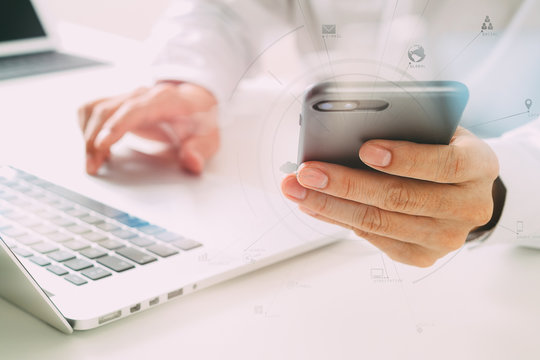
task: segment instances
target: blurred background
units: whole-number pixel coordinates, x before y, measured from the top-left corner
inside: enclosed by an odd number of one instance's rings
[[[45,6],[55,21],[74,23],[102,31],[109,32],[136,40],[144,40],[150,33],[152,27],[162,13],[167,7],[171,0],[96,0],[48,0]],[[126,15],[126,8],[130,11]]]

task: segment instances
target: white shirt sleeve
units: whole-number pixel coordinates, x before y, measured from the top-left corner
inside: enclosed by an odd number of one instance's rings
[[[490,242],[512,242],[520,245],[540,248],[540,117],[532,122],[508,133],[499,138],[487,140],[488,144],[493,148],[498,157],[500,165],[500,176],[507,190],[505,203],[500,220],[488,240]]]
[[[286,17],[281,16],[284,10],[283,1],[275,0],[274,6],[269,8],[264,2],[243,0],[231,1],[205,0],[176,0],[155,29],[151,40],[152,50],[156,55],[152,70],[155,80],[172,80],[195,83],[212,92],[220,104],[226,103],[260,51],[260,47],[267,43],[266,38],[274,36],[280,23],[286,22]]]

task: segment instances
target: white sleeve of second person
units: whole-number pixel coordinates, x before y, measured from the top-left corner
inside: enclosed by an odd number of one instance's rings
[[[488,239],[489,243],[502,242],[509,242],[529,247],[540,248],[540,117],[532,122],[508,133],[499,138],[486,140],[498,155],[500,166],[500,176],[507,190],[505,202],[501,217],[493,232]]]
[[[155,80],[172,80],[195,83],[212,92],[221,105],[227,102],[258,51],[258,45],[264,43],[264,37],[269,35],[276,26],[276,14],[261,6],[258,1],[251,1],[176,0],[156,27],[150,42],[156,55],[152,70]],[[282,1],[276,0],[276,9],[280,8],[277,3]]]

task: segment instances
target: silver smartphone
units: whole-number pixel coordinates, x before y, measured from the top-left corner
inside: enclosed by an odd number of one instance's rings
[[[467,87],[462,83],[450,81],[408,82],[342,82],[330,81],[316,84],[307,90],[304,97],[302,112],[300,116],[300,134],[299,141],[298,164],[308,161],[323,161],[358,168],[366,167],[359,158],[358,152],[364,142],[373,139],[401,140],[429,144],[448,144],[456,130],[468,100],[469,94]]]

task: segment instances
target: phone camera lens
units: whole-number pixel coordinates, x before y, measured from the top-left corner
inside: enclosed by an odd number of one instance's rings
[[[321,102],[323,103],[319,103],[317,106],[318,109],[324,111],[329,111],[333,109],[334,107],[333,103],[329,102]]]

